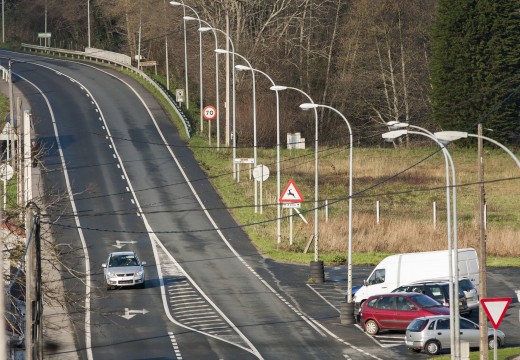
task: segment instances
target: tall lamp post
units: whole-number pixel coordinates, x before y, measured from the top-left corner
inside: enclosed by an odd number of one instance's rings
[[[217,129],[216,133],[217,139],[217,149],[221,148],[220,147],[220,123],[219,118],[220,120],[219,97],[219,66],[218,57],[219,53],[215,52],[215,84],[216,92],[215,96],[216,106],[216,125]],[[212,31],[214,36],[215,44],[215,50],[219,48],[218,45],[218,40],[216,32],[214,28],[209,25],[206,21],[202,20],[200,21],[207,25],[206,27],[200,27],[199,32],[203,32]],[[209,128],[208,133],[209,141],[210,146],[211,144],[211,121],[208,126]]]
[[[315,122],[315,195],[315,199],[314,208],[315,212],[314,231],[314,261],[311,265],[311,271],[313,264],[317,264],[319,266],[318,273],[314,274],[316,277],[317,282],[323,282],[324,278],[323,269],[323,263],[319,261],[319,257],[318,250],[319,246],[318,231],[318,210],[319,206],[318,203],[319,199],[318,194],[318,135],[319,131],[318,126],[318,117],[317,108],[314,108]],[[289,89],[294,90],[302,94],[307,97],[311,104],[314,104],[314,102],[310,96],[302,90],[293,87],[276,85],[271,87],[271,90],[277,91],[281,91]]]
[[[233,107],[232,128],[232,132],[233,136],[232,147],[233,145],[232,154],[233,178],[236,179],[236,167],[234,161],[236,157],[236,102],[235,79],[235,50],[234,45],[231,39],[226,32],[222,30],[217,28],[212,28],[215,30],[225,35],[227,40],[231,44],[232,64],[232,95]],[[228,51],[227,55],[231,54]]]
[[[281,195],[280,194],[280,132],[280,123],[279,100],[279,96],[278,91],[275,91],[276,95],[276,115],[277,137],[277,146],[276,144],[277,152],[277,161],[276,159],[277,167],[277,196]],[[277,205],[277,244],[281,244],[281,204],[278,200]],[[271,89],[276,86],[271,77],[263,71],[241,65],[236,65],[236,69],[243,71],[247,70],[251,70],[259,73],[263,75],[270,81],[272,85]]]
[[[518,167],[520,168],[520,160],[504,145],[488,137],[478,134],[470,134],[466,132],[452,131],[435,132],[434,135],[439,141],[449,143],[463,138],[472,137],[488,141],[502,148],[506,153],[512,157]],[[479,290],[481,298],[485,297],[487,292],[486,281],[486,264],[485,257],[486,253],[485,242],[482,238],[481,242],[480,271],[480,288]],[[481,306],[479,316],[479,324],[481,329],[480,338],[481,350],[485,344],[487,349],[487,322],[485,314]],[[485,221],[483,215],[481,221]],[[478,160],[482,162],[482,159]],[[484,233],[483,237],[485,237]]]
[[[446,166],[447,208],[447,219],[450,220],[449,207],[449,188],[452,187],[453,201],[452,199],[453,215],[453,247],[451,243],[451,232],[448,224],[449,267],[450,267],[449,276],[450,285],[452,286],[450,293],[450,300],[458,299],[459,290],[458,254],[458,233],[457,218],[456,195],[456,174],[454,164],[451,155],[444,145],[434,136],[429,133],[405,130],[395,130],[382,134],[383,138],[390,141],[394,140],[404,135],[411,134],[424,136],[436,142],[441,148],[445,157]],[[452,358],[460,359],[460,311],[458,303],[454,305],[455,301],[450,301],[450,330],[450,338],[452,353]],[[451,166],[452,172],[452,184],[450,187],[449,174],[449,166]]]
[[[191,7],[181,2],[174,1],[170,1],[170,5],[175,6],[183,6],[183,19],[184,47],[184,54],[185,76],[185,87],[186,95],[185,93],[186,104],[186,108],[189,109],[189,98],[188,75],[187,48],[186,20],[186,8],[188,8],[196,15],[200,27],[200,19],[198,13]],[[200,70],[199,77],[200,85],[199,83],[200,91],[200,105],[201,113],[200,117],[201,127],[201,134],[203,130],[203,119],[202,110],[203,106],[202,101],[203,97],[202,82],[202,36],[199,32],[199,64]]]
[[[339,111],[331,106],[319,104],[308,103],[300,104],[300,108],[306,110],[311,109],[315,109],[318,107],[324,108],[332,110],[341,116],[347,125],[349,132],[350,151],[349,158],[349,197],[348,204],[349,202],[348,218],[349,216],[348,225],[348,266],[347,270],[348,274],[347,302],[352,304],[352,206],[353,184],[353,135],[351,127],[348,121],[344,115]]]
[[[252,77],[253,99],[253,132],[254,142],[253,149],[254,165],[256,168],[257,162],[257,130],[256,107],[256,88],[255,73],[249,61],[242,55],[235,52],[230,52],[224,49],[216,49],[215,52],[219,54],[229,54],[235,56],[235,55],[239,57],[246,62],[248,66],[251,70]],[[258,194],[257,183],[255,179],[254,184],[254,190],[255,204],[254,202],[255,213],[257,212]]]

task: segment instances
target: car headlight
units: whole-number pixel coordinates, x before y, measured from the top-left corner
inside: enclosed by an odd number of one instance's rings
[[[135,273],[135,277],[140,278],[143,276],[144,271],[142,270],[139,271]]]
[[[107,271],[107,277],[109,278],[113,278],[117,277],[116,274],[109,271],[108,273]]]

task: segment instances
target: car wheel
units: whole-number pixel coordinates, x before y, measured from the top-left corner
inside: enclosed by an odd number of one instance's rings
[[[106,285],[106,290],[109,291],[112,289],[112,285],[111,287],[107,282]]]
[[[436,355],[440,353],[441,347],[439,342],[435,341],[431,341],[427,342],[424,348],[427,354],[432,355]]]
[[[365,324],[365,331],[370,335],[376,335],[379,331],[379,327],[377,323],[373,320],[367,320]]]
[[[143,289],[146,287],[145,282],[144,280],[140,285],[140,288]]]
[[[494,340],[493,336],[489,336],[488,339],[488,349],[494,349]],[[500,348],[502,346],[500,338],[497,337],[497,348]]]

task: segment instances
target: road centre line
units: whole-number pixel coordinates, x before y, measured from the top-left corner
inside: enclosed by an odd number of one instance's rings
[[[160,136],[178,167],[199,204],[223,241],[234,254],[269,290],[275,294],[281,299],[283,299],[256,271],[249,266],[244,259],[240,256],[223,235],[196,192],[175,155],[170,147],[152,114],[142,98],[135,89],[124,80],[110,73],[90,65],[82,64],[81,65],[89,67],[104,73],[120,81],[129,87],[141,101],[148,112]],[[175,260],[152,230],[144,214],[143,219],[148,230],[152,245],[155,254],[158,246],[172,259],[185,275],[213,306],[216,306],[206,296],[194,281],[185,272]],[[365,353],[364,351],[347,342],[339,338],[314,319],[302,314],[289,303],[284,301],[289,307],[320,334],[325,335],[317,327],[321,328],[327,333],[334,338],[361,352]],[[158,272],[160,276],[161,291],[163,295],[163,304],[166,314],[172,321],[180,326],[184,326],[174,320],[168,310],[164,292],[164,284],[161,270],[158,262]],[[251,347],[254,351],[253,353],[260,358],[262,358],[256,349],[237,328],[236,330]],[[137,203],[139,210],[139,214],[143,212],[132,188],[131,191]],[[215,309],[229,322],[229,319],[217,307]],[[113,142],[109,129],[106,129],[110,136],[110,141]],[[124,170],[124,166],[119,156],[118,158]],[[104,117],[102,121],[106,124]],[[369,354],[367,355],[379,359]],[[244,348],[245,350],[250,351],[249,349]],[[197,331],[195,328],[191,330]]]

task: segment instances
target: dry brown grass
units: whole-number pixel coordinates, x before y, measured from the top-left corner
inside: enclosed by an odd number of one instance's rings
[[[392,253],[447,249],[446,208],[446,185],[445,162],[443,154],[436,154],[416,167],[391,180],[368,191],[364,190],[401,171],[435,150],[422,148],[417,150],[409,149],[354,149],[354,192],[359,196],[353,200],[353,252],[387,252]],[[511,180],[485,184],[488,216],[487,250],[490,256],[520,256],[520,180]],[[477,162],[472,150],[449,149],[456,165],[457,183],[457,212],[459,248],[468,247],[478,247],[479,222],[478,217],[478,189],[476,185],[460,186],[477,182]],[[320,187],[320,199],[335,199],[346,196],[348,192],[348,153],[344,151],[328,157],[323,152],[319,161]],[[321,252],[346,252],[348,239],[347,228],[347,200],[329,206],[329,223],[325,223],[325,210],[320,210],[319,236]],[[487,151],[485,166],[485,180],[489,181],[518,176],[518,171],[509,157],[498,151]],[[313,190],[314,162],[308,160],[281,172],[294,178],[308,202],[301,209],[313,209]],[[302,249],[314,230],[314,215],[312,211],[304,214],[310,224],[306,225],[296,216],[294,222],[295,248]],[[276,203],[274,189],[267,187],[266,203]],[[282,227],[284,242],[288,242],[288,221],[284,220]],[[381,219],[377,225],[375,205],[376,201],[380,201]],[[433,201],[437,202],[437,222],[435,230],[433,224]],[[262,235],[275,237],[276,227],[261,230],[268,231]],[[274,215],[274,208],[266,212]]]

